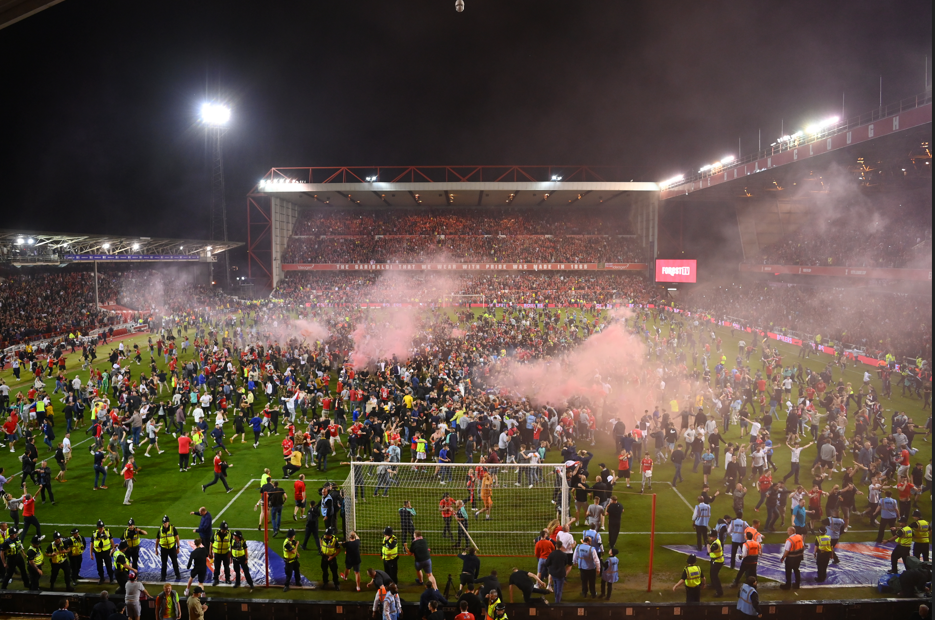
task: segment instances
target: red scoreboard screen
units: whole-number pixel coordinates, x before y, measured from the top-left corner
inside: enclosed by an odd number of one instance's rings
[[[657,259],[655,276],[656,282],[665,282],[696,283],[696,278],[697,260],[669,260]]]

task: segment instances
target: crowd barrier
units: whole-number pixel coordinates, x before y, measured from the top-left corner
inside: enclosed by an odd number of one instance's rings
[[[512,620],[567,620],[573,618],[613,619],[704,618],[738,618],[734,601],[710,602],[689,605],[681,603],[648,604],[644,603],[580,603],[572,601],[558,605],[507,604],[507,615]],[[372,620],[371,603],[332,601],[229,599],[210,597],[202,600],[210,606],[206,618],[217,620]],[[800,620],[890,620],[910,617],[923,601],[919,599],[862,599],[837,601],[827,600],[772,603],[768,601],[761,604],[764,619],[794,617]],[[19,591],[5,591],[0,594],[0,613],[48,618],[59,606],[60,599],[66,595],[60,592],[31,593]],[[88,618],[93,607],[100,599],[97,594],[68,593],[69,609],[82,618]],[[420,620],[418,603],[404,602],[401,620]],[[143,601],[142,618],[148,620],[155,615],[154,599]],[[443,607],[447,619],[453,618],[458,613],[453,605]],[[182,600],[182,620],[188,620],[187,605]],[[146,588],[155,595],[160,591],[155,583]],[[122,597],[111,597],[116,601]]]

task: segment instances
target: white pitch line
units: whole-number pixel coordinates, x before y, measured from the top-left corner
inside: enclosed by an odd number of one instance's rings
[[[227,509],[252,485],[257,479],[250,479],[246,484],[228,503],[218,514],[213,517],[213,520],[220,518]]]
[[[685,504],[689,509],[693,509],[693,507],[684,497],[677,489],[675,486],[670,483],[669,482],[670,487],[678,496]]]

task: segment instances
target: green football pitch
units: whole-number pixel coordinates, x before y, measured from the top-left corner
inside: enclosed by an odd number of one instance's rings
[[[124,506],[122,479],[111,469],[106,490],[92,491],[94,475],[87,427],[72,431],[73,454],[64,483],[53,483],[56,503],[37,504],[37,515],[45,533],[79,527],[87,537],[97,519],[103,519],[117,536],[131,517],[152,535],[164,515],[169,515],[183,537],[193,537],[199,518],[188,514],[205,505],[217,521],[226,520],[233,529],[241,529],[249,539],[262,540],[263,534],[258,529],[258,481],[265,467],[271,469],[275,478],[281,475],[280,437],[263,437],[258,448],[228,436],[231,494],[218,484],[202,493],[201,486],[213,479],[210,463],[179,472],[176,445],[171,436],[161,435],[162,455],[151,449],[151,458],[137,452],[138,473],[131,506]],[[613,601],[681,601],[684,595],[670,591],[684,565],[684,557],[661,547],[695,542],[690,518],[694,499],[701,487],[702,475],[684,467],[685,482],[674,489],[668,485],[674,469],[667,463],[656,467],[653,494],[639,494],[638,479],[631,490],[621,481],[614,489],[625,509],[619,542],[621,582],[614,587]],[[522,532],[534,532],[546,525],[553,513],[550,479],[547,488],[530,489],[503,484],[495,490],[491,521],[471,519],[470,533],[478,532],[477,546],[481,549],[482,575],[497,568],[504,582],[512,566],[535,571],[531,537]],[[358,528],[368,536],[387,525],[398,526],[397,510],[405,498],[417,502],[415,528],[424,529],[434,555],[434,573],[442,588],[449,573],[455,576],[456,584],[461,562],[447,554],[458,550],[440,537],[443,526],[437,507],[441,487],[430,491],[392,486],[387,497],[372,498],[376,477],[365,479],[367,501],[356,505]],[[767,599],[778,600],[813,598],[845,599],[878,596],[873,588],[824,588],[788,592],[770,589]],[[893,409],[903,410],[922,427],[929,415],[918,398],[900,396],[896,387],[892,399],[883,401],[888,418]],[[348,476],[348,465],[335,465],[326,472],[303,468],[310,493],[328,480],[342,484]],[[611,436],[600,433],[596,446],[578,445],[595,453],[594,463],[605,462],[615,471],[616,457]],[[257,589],[250,597],[334,599],[334,593],[304,590],[282,593],[278,588]],[[399,560],[403,597],[412,600],[418,596],[412,559]],[[303,574],[314,581],[320,580],[319,556],[309,551],[301,558]],[[856,541],[872,540],[866,518],[856,517],[846,538]],[[16,453],[0,449],[0,464],[8,478],[20,471]],[[728,328],[715,328],[726,352],[735,352],[741,335],[733,336]],[[485,548],[522,548],[528,557],[493,557]],[[78,355],[68,356],[67,376],[87,378]],[[0,375],[12,388],[11,396],[28,389],[30,381],[15,381],[9,369]],[[931,456],[930,445],[919,436],[914,444],[920,449],[913,462],[927,463]],[[651,529],[655,534],[652,594],[647,593]],[[789,468],[788,450],[777,448],[774,460],[783,476]],[[862,381],[864,368],[849,367],[843,378],[858,386]],[[301,533],[304,521],[293,521],[289,501],[283,517],[283,529],[294,526]],[[799,348],[775,341],[787,363],[796,358]],[[830,358],[824,354],[804,361],[804,365],[820,371]],[[56,395],[55,433],[60,438],[65,430]],[[373,594],[349,592],[345,586],[341,597],[350,600],[369,600]],[[138,344],[145,349],[147,334],[125,338],[125,345]],[[731,511],[721,497],[713,506],[715,517]],[[754,491],[747,495],[745,512],[751,515],[758,495]],[[237,596],[239,591],[209,588],[209,595]],[[726,441],[741,440],[740,429],[733,426],[725,436]],[[456,500],[466,492],[456,480],[450,487]],[[365,556],[364,567],[380,567],[379,557]],[[781,543],[785,534],[767,534],[765,542]],[[931,501],[919,502],[926,519],[931,517]],[[21,480],[18,476],[6,484],[7,490],[15,492]],[[814,446],[803,453],[803,464],[812,462]],[[134,374],[148,368],[148,354],[144,354],[144,365],[133,368]],[[52,455],[38,439],[40,457]],[[339,447],[331,462],[347,459]],[[112,346],[99,347],[99,356],[106,358]],[[80,584],[80,590],[95,591],[98,585]],[[722,571],[722,581],[733,578],[733,570]],[[547,461],[558,461],[558,452],[551,449]],[[291,496],[292,481],[282,481],[284,487]],[[866,498],[858,495],[858,507],[865,506]],[[724,470],[716,470],[714,477],[719,482]],[[54,388],[54,380],[46,383],[50,394]],[[281,542],[272,543],[273,550],[280,551]],[[521,537],[512,544],[503,537]],[[409,460],[408,450],[403,450],[403,461]],[[98,366],[105,367],[107,359],[99,359]],[[663,336],[668,332],[668,323],[663,323]]]

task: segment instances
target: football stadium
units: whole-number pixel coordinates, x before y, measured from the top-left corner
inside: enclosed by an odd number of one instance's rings
[[[0,580],[0,618],[66,613],[92,618],[199,618],[349,614],[354,618],[492,620],[536,616],[926,618],[931,597],[932,98],[927,87],[865,109],[783,124],[779,134],[660,182],[607,165],[325,166],[267,159],[259,176],[237,179],[222,163],[236,134],[237,102],[223,97],[205,104],[193,131],[205,137],[204,228],[181,206],[160,217],[186,219],[187,235],[152,237],[149,208],[118,224],[104,216],[72,228],[34,209],[0,233]],[[37,28],[56,6],[21,24]],[[228,201],[225,183],[246,191]]]

